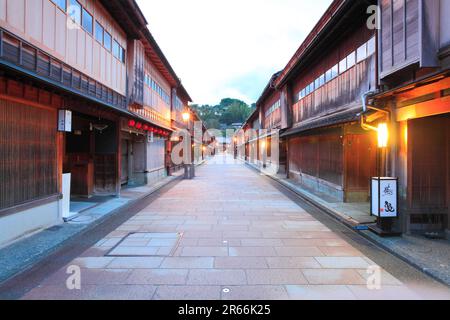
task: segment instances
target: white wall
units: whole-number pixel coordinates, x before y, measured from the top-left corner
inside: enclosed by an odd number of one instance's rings
[[[59,217],[59,207],[58,200],[54,202],[13,214],[0,218],[0,247],[5,245],[31,233],[62,223],[62,221]]]

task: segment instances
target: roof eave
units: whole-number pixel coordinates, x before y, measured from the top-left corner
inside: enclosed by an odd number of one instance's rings
[[[345,4],[352,3],[354,0],[334,0],[333,2],[322,16],[311,32],[309,34],[285,67],[282,71],[276,82],[276,87],[280,87],[284,85],[291,77],[293,72],[297,66],[301,63],[302,59],[327,32],[323,32],[332,25],[332,21],[336,18],[338,14],[344,11]]]

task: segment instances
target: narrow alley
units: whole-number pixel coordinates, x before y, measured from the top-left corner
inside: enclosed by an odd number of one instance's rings
[[[115,229],[79,256],[73,257],[55,272],[48,272],[62,260],[55,258],[46,262],[46,267],[29,271],[23,278],[33,276],[40,281],[31,287],[23,284],[19,277],[9,288],[21,287],[21,299],[113,299],[222,300],[295,299],[428,299],[449,297],[448,289],[398,259],[376,247],[357,234],[288,192],[274,182],[241,163],[225,156],[217,156],[197,169],[197,177],[193,180],[182,180],[166,190],[143,210]],[[382,267],[380,288],[371,288],[370,274],[378,266]],[[68,281],[76,268],[80,268],[80,288],[69,288]]]

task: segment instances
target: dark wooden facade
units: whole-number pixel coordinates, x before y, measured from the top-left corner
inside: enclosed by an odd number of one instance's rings
[[[295,56],[296,63],[291,61],[276,82],[279,90],[288,94],[288,110],[292,115],[283,117],[291,120],[292,126],[283,133],[282,137],[287,139],[288,161],[288,176],[314,191],[326,193],[342,201],[351,202],[366,202],[369,198],[369,178],[376,174],[375,166],[376,160],[376,136],[360,128],[358,115],[363,109],[361,97],[366,93],[377,89],[377,72],[376,39],[375,30],[368,29],[366,23],[366,7],[358,3],[344,2],[334,13],[335,19],[332,24],[318,24],[313,32],[315,39],[309,39],[309,47],[303,44],[299,50],[301,54]],[[332,10],[339,1],[335,1],[331,7]],[[321,19],[328,19],[326,15]]]
[[[58,155],[58,146],[57,142],[58,136],[56,128],[57,120],[57,108],[61,106],[62,101],[59,96],[55,95],[48,91],[36,88],[4,77],[0,77],[0,160],[2,164],[0,168],[0,216],[2,210],[21,205],[26,203],[59,194]]]
[[[148,29],[146,20],[134,1],[114,1],[80,0],[76,2],[82,9],[83,15],[79,20],[76,13],[69,10],[69,1],[52,1],[0,0],[0,228],[5,217],[18,226],[16,235],[13,230],[4,237],[0,236],[0,245],[24,234],[62,222],[60,204],[63,188],[63,174],[71,173],[71,197],[90,197],[96,195],[120,195],[122,182],[129,179],[129,170],[144,177],[139,181],[162,178],[165,174],[165,164],[168,135],[177,128],[172,125],[172,114],[178,118],[191,99]],[[71,110],[73,117],[71,132],[58,132],[58,110]],[[171,92],[178,92],[184,108],[175,110]],[[21,218],[30,220],[26,228],[21,226]],[[140,126],[129,127],[131,119]],[[136,158],[130,163],[130,154]],[[130,141],[136,145],[123,144]],[[155,139],[150,143],[152,133]]]
[[[444,0],[428,1],[420,0],[394,1],[380,0],[382,25],[379,34],[380,60],[379,78],[384,90],[376,98],[374,102],[377,106],[390,111],[392,115],[391,128],[392,141],[389,149],[388,174],[399,177],[402,214],[397,226],[399,230],[406,232],[442,231],[450,228],[449,189],[449,125],[450,103],[449,97],[450,83],[450,32],[448,18],[450,4]]]
[[[286,148],[288,157],[287,170],[289,177],[297,180],[305,186],[349,202],[369,200],[369,178],[379,174],[399,178],[400,218],[395,221],[395,229],[403,232],[447,230],[449,237],[450,223],[449,123],[450,105],[450,24],[448,17],[450,2],[445,0],[395,0],[361,1],[335,0],[285,67],[262,93],[257,110],[245,124],[243,129],[280,127],[282,131],[280,149]],[[388,122],[389,142],[385,154],[379,151],[376,131],[361,125],[361,118],[375,128],[379,122]],[[380,31],[367,29],[367,5],[378,4],[381,9]],[[265,118],[265,113],[272,100],[281,99],[280,116]],[[260,144],[246,138],[245,158],[249,161],[254,148],[259,150]],[[376,166],[379,154],[381,167]]]

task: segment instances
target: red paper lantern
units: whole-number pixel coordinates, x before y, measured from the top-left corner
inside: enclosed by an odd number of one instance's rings
[[[143,126],[143,130],[146,131],[148,131],[149,130],[149,126],[145,124]]]
[[[139,121],[136,125],[136,129],[141,129],[142,127],[142,123],[139,123]]]
[[[134,127],[136,125],[136,121],[132,120],[129,120],[128,123],[129,127]]]

